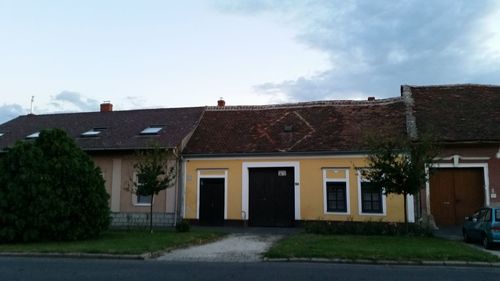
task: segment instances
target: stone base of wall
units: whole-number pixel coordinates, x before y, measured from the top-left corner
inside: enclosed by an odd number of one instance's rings
[[[111,213],[112,220],[111,225],[112,228],[144,228],[149,227],[150,215],[149,213],[123,213]],[[174,221],[175,215],[174,213],[153,213],[153,225],[156,227],[173,227],[175,220]]]

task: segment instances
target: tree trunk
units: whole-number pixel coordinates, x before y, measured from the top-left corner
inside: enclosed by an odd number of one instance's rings
[[[153,216],[152,218],[153,214],[153,202],[154,194],[151,194],[150,209],[150,233],[153,233]]]

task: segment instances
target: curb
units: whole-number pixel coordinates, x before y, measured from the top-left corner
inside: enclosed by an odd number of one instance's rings
[[[332,259],[324,258],[264,258],[263,261],[270,262],[299,262],[322,263],[354,264],[381,265],[413,265],[436,266],[457,266],[466,267],[470,266],[479,267],[500,267],[500,262],[485,262],[463,261],[405,261],[383,260],[376,260],[354,259],[355,260],[347,259],[340,259],[336,258]]]
[[[58,258],[68,258],[91,259],[108,259],[131,260],[145,260],[153,258],[159,255],[159,253],[149,253],[138,255],[123,255],[103,254],[81,253],[48,253],[26,252],[23,253],[19,252],[0,252],[0,257],[35,257]]]

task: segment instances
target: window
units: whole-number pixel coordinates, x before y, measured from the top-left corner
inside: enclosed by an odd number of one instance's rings
[[[324,214],[349,214],[350,210],[349,203],[349,183],[348,179],[349,169],[337,168],[323,168],[324,208]]]
[[[1,137],[5,134],[3,132],[0,132],[0,137]]]
[[[36,132],[31,134],[27,136],[26,135],[26,139],[34,139],[39,137],[40,132]]]
[[[362,171],[358,171],[358,205],[360,215],[386,215],[386,197],[382,188],[377,187],[373,184],[363,178]]]
[[[361,182],[361,203],[362,213],[383,213],[382,196],[383,198],[382,189],[378,188],[369,182]]]
[[[134,206],[150,206],[151,204],[151,195],[140,195],[136,193],[133,193],[132,196],[132,202]],[[137,173],[134,173],[134,181],[137,183],[138,180]]]
[[[157,135],[163,128],[163,126],[159,125],[155,125],[146,128],[139,133],[142,135]]]
[[[327,212],[347,212],[347,205],[346,186],[346,182],[327,182]]]
[[[495,220],[496,222],[500,222],[500,209],[496,209],[495,214]]]
[[[139,205],[150,205],[151,201],[151,195],[137,195],[137,200],[136,204]]]
[[[101,132],[105,130],[105,128],[94,128],[90,130],[82,133],[81,136],[82,137],[93,137],[97,136],[102,133]]]

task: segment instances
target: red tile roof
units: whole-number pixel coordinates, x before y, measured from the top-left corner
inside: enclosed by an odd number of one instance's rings
[[[197,155],[253,153],[322,152],[358,152],[367,148],[363,146],[363,139],[366,135],[376,133],[380,135],[405,135],[405,107],[402,99],[396,98],[383,100],[369,101],[329,101],[269,106],[232,106],[207,108],[201,121],[187,145],[184,151],[185,155]]]
[[[414,104],[413,111],[416,121],[417,133],[429,132],[435,135],[440,141],[451,142],[486,141],[500,141],[500,86],[465,84],[463,85],[421,86],[409,86]]]
[[[1,125],[0,130],[4,135],[0,137],[0,150],[12,145],[18,140],[23,140],[28,135],[44,129],[59,128],[65,130],[77,143],[83,150],[121,150],[146,148],[154,142],[163,147],[170,148],[178,146],[185,137],[194,129],[205,107],[193,107],[191,108],[171,108],[104,112],[70,113],[63,114],[29,115],[21,116]],[[156,135],[139,135],[142,130],[153,125],[160,125],[164,128]],[[82,133],[95,128],[104,128],[100,134],[94,137],[81,137]]]

